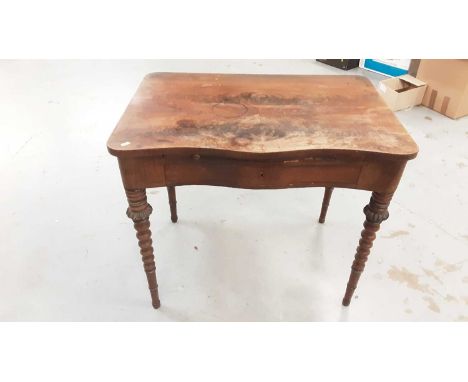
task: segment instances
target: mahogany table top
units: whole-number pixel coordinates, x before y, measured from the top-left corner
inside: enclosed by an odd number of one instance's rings
[[[414,158],[418,151],[417,145],[387,106],[369,80],[362,76],[340,75],[259,75],[225,74],[153,73],[145,77],[108,141],[108,149],[110,153],[119,157],[128,157],[176,153],[192,149],[199,149],[215,152],[221,156],[237,155],[272,156],[279,153],[308,152],[312,154],[323,151],[340,152],[363,152],[391,158],[407,160]]]

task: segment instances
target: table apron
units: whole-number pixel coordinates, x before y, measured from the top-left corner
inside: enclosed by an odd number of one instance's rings
[[[309,158],[297,160],[243,160],[224,158],[214,158],[186,157],[170,158],[158,156],[153,157],[119,158],[119,164],[123,182],[126,188],[147,188],[169,186],[194,185],[207,185],[254,189],[271,189],[330,186],[359,189],[382,192],[393,192],[397,187],[407,161],[367,160],[358,158],[344,159],[327,157],[323,158]]]

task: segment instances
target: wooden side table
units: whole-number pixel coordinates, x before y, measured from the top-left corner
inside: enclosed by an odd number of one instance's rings
[[[388,218],[388,206],[401,178],[407,161],[416,157],[418,150],[417,146],[366,78],[359,76],[310,76],[155,73],[145,77],[110,138],[107,146],[110,153],[117,156],[122,179],[129,205],[127,215],[134,223],[154,308],[160,306],[149,219],[152,209],[147,202],[146,188],[167,186],[172,221],[177,222],[176,198],[175,187],[183,185],[208,185],[255,189],[271,189],[305,187],[325,187],[325,194],[319,221],[324,222],[333,187],[367,190],[372,192],[369,204],[364,207],[365,221],[342,304],[348,306],[381,223]]]

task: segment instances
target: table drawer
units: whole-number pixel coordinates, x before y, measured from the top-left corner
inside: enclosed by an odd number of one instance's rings
[[[332,157],[328,158],[308,158],[297,160],[280,160],[270,161],[242,160],[194,156],[186,158],[166,158],[165,165],[165,180],[168,185],[198,184],[248,188],[281,188],[315,186],[320,186],[330,184],[348,186],[357,184],[362,166],[359,162],[347,162]]]

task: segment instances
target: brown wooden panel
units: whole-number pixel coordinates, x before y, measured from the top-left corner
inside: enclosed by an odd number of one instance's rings
[[[164,160],[160,157],[142,157],[140,158],[119,158],[119,164],[122,180],[125,188],[137,188],[158,187],[166,185],[164,173]]]
[[[268,161],[244,161],[219,158],[195,158],[191,160],[167,160],[165,166],[165,177],[168,185],[187,185],[191,184],[206,185],[214,185],[257,189],[303,187],[310,186],[335,185],[352,186],[357,184],[361,169],[361,163],[350,163],[334,160],[315,158],[303,160]]]
[[[405,161],[388,161],[383,160],[379,161],[370,161],[365,163],[362,168],[357,187],[356,188],[385,193],[393,193],[397,188],[407,162]]]

